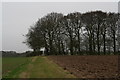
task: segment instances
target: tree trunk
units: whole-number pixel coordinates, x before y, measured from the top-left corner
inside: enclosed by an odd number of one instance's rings
[[[92,53],[92,38],[90,33],[89,40],[89,52]]]
[[[34,48],[33,51],[36,52],[36,48]]]
[[[62,48],[62,54],[64,54],[65,56],[64,45],[63,41],[61,42]]]
[[[60,40],[58,40],[58,53],[61,54],[61,51]]]
[[[50,32],[48,33],[49,37],[49,42],[50,54],[53,54],[53,50],[52,41],[52,36]]]
[[[78,45],[79,55],[80,53],[80,46],[81,48],[80,43],[80,34],[78,29]]]
[[[70,52],[72,56],[73,54],[73,41],[71,33],[70,35]]]
[[[92,42],[93,40],[93,52],[95,52],[95,42],[94,35],[94,31],[92,35],[93,35],[92,39],[93,38]]]
[[[105,31],[103,35],[103,39],[104,49],[104,54],[106,54],[106,42],[105,44],[106,41],[105,36],[106,38],[106,33]]]
[[[45,54],[49,55],[48,54],[48,47],[46,38],[45,34],[46,36],[46,32],[44,35],[45,47]]]
[[[53,54],[53,50],[52,41],[51,39],[49,43],[50,49],[50,53]]]
[[[97,36],[97,43],[98,55],[100,53],[100,49],[99,38],[99,31],[100,27],[98,23],[98,27]]]
[[[114,49],[114,54],[116,51],[116,44],[115,35],[115,31],[113,31],[113,37]]]

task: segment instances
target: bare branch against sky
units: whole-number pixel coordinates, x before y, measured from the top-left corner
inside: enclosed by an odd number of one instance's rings
[[[14,2],[5,2],[7,3],[3,3],[2,7],[3,11],[2,12],[3,16],[2,21],[3,21],[2,40],[2,49],[5,50],[13,50],[18,52],[22,52],[28,50],[29,50],[27,46],[26,45],[22,43],[25,39],[24,35],[28,32],[28,28],[38,20],[38,18],[40,18],[44,16],[48,13],[52,12],[56,12],[66,14],[74,12],[79,12],[83,13],[89,11],[101,10],[105,12],[118,12],[118,3],[116,2],[73,2],[75,3],[66,2],[62,3],[62,2],[57,3],[55,2],[48,2],[44,3],[40,2],[39,3],[31,2],[22,2],[18,3]]]

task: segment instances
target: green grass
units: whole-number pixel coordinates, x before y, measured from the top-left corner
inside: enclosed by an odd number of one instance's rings
[[[2,77],[2,58],[0,54],[0,80]]]
[[[13,77],[13,75],[18,73],[19,74],[18,72],[20,71],[20,68],[28,63],[30,59],[25,57],[3,57],[2,60],[2,77],[5,78]]]
[[[38,56],[36,57],[28,57],[30,58],[23,57],[19,58],[21,57],[13,58],[3,58],[3,66],[4,66],[3,68],[4,74],[3,78],[75,78],[75,76],[71,74],[67,71],[64,70],[59,66],[53,62],[48,59],[47,57],[43,56]]]

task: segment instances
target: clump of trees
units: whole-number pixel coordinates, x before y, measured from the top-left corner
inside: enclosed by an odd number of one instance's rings
[[[40,51],[41,46],[42,47],[45,47],[45,54],[48,55],[63,55],[72,54],[70,55],[77,54],[81,55],[86,54],[99,54],[97,55],[104,54],[116,54],[120,52],[120,17],[119,13],[108,13],[100,11],[92,11],[90,12],[83,13],[77,12],[71,13],[67,15],[63,15],[62,13],[56,13],[54,12],[50,13],[43,17],[39,19],[38,20],[34,25],[30,27],[29,31],[26,35],[26,39],[25,43],[31,48],[35,51],[34,52]]]

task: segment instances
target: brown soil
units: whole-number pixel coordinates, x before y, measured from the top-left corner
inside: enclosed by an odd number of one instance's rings
[[[72,74],[73,74],[79,78],[117,78],[118,76],[118,56],[109,55],[108,57],[108,55],[104,56],[94,56],[90,55],[92,56],[48,56],[49,60],[50,59],[59,65],[65,70],[67,70]]]

